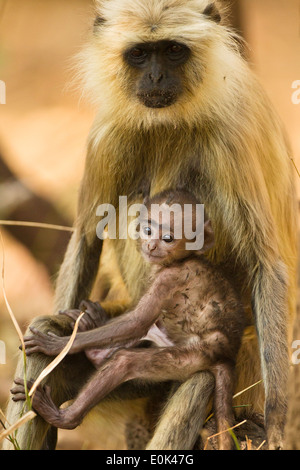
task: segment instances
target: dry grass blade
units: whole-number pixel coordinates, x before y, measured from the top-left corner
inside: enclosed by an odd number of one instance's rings
[[[290,158],[297,173],[300,178],[300,174],[295,162],[293,158]]]
[[[218,436],[223,433],[231,431],[236,428],[240,426],[246,422],[248,420],[243,420],[243,421],[237,424],[232,427],[228,428],[227,429],[212,435],[207,438],[206,443],[204,447],[204,450],[206,450],[208,445],[208,441],[213,438]]]
[[[1,419],[0,421],[3,422],[3,427],[5,427],[6,422],[10,427],[10,423],[8,422],[6,417],[1,408],[0,409],[0,413]]]
[[[248,390],[261,383],[262,383],[262,380],[259,380],[259,381],[253,384],[239,392],[234,395],[233,398],[235,398],[239,396]]]
[[[79,321],[80,321],[85,312],[81,312],[75,323],[75,325],[71,336],[67,344],[63,350],[61,352],[41,373],[34,383],[29,392],[29,396],[32,396],[38,386],[45,377],[51,373],[64,358],[68,353],[75,339],[75,337],[77,333]]]
[[[10,316],[21,342],[24,359],[24,379],[25,393],[28,398],[27,402],[29,409],[31,406],[31,402],[29,397],[32,396],[37,387],[40,383],[63,359],[68,353],[74,341],[78,328],[78,324],[85,312],[81,312],[75,323],[73,332],[66,346],[56,358],[43,370],[38,378],[33,385],[29,393],[27,393],[26,366],[26,362],[25,345],[23,335],[13,312],[7,298],[5,288],[5,253],[3,237],[0,229],[0,238],[2,249],[2,256],[3,260],[2,267],[2,289],[5,302],[7,308]],[[3,439],[11,437],[13,432],[27,422],[33,419],[37,414],[30,410],[22,416],[12,425],[0,433],[0,443]],[[47,224],[19,223],[19,225],[38,226],[45,228],[50,228],[58,230],[66,230],[73,231],[70,227],[55,226]],[[1,417],[3,414],[4,420],[4,427],[6,420],[5,416],[1,410]]]
[[[37,414],[32,411],[30,411],[25,414],[15,423],[11,426],[0,433],[0,442],[6,438],[10,435],[21,426],[27,422],[33,419],[36,415]]]
[[[23,359],[24,365],[24,379],[26,399],[27,405],[30,410],[31,404],[30,399],[28,395],[27,385],[26,372],[27,367],[26,364],[26,358],[25,345],[23,335],[18,323],[8,301],[5,288],[5,251],[3,238],[1,230],[0,235],[2,250],[3,261],[2,266],[2,289],[5,302],[8,311],[11,319],[18,335],[22,346]]]
[[[252,450],[252,440],[247,437],[249,436],[245,436],[246,438],[246,449],[248,450]]]
[[[266,440],[263,440],[265,441],[261,441],[263,442],[258,446],[256,450],[260,450],[262,447],[266,442]]]
[[[21,342],[23,351],[25,351],[25,346],[24,342],[23,335],[16,319],[10,306],[6,295],[5,286],[4,274],[5,272],[5,253],[3,237],[1,231],[0,232],[0,236],[2,248],[2,256],[3,260],[2,265],[2,289],[5,302],[7,308],[13,323],[18,335]]]
[[[27,227],[40,228],[56,230],[61,231],[70,231],[70,232],[74,231],[74,228],[72,227],[58,225],[50,224],[35,222],[18,221],[8,220],[0,220],[0,225],[7,226],[23,226]]]
[[[32,396],[38,386],[41,382],[63,359],[68,353],[74,341],[75,337],[77,333],[78,327],[79,322],[85,312],[81,312],[75,323],[75,325],[71,336],[66,346],[56,358],[42,371],[40,375],[34,383],[30,390],[28,395]],[[0,442],[4,439],[12,434],[16,430],[24,424],[35,417],[36,413],[32,411],[29,411],[19,419],[11,426],[3,431],[0,435]],[[4,415],[2,416],[6,419]]]
[[[235,398],[239,396],[248,390],[261,383],[262,383],[262,380],[259,381],[242,390],[234,395],[233,398]],[[214,413],[211,413],[206,419],[204,423],[205,425],[214,415]],[[239,405],[239,407],[242,407],[251,406],[251,404],[247,404],[243,405]]]

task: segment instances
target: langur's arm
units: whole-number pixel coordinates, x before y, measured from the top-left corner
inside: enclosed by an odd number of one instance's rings
[[[98,271],[100,255],[101,255],[103,241],[97,238],[96,234],[88,239],[86,235],[80,232],[77,227],[69,243],[66,254],[59,273],[55,295],[55,311],[71,309],[76,309],[83,299],[89,298],[94,281]]]
[[[145,295],[141,298],[135,309],[114,319],[103,326],[86,332],[78,333],[68,354],[76,353],[90,348],[125,347],[134,340],[138,340],[146,335],[149,329],[161,313],[162,305],[167,296],[169,296],[178,279],[178,273],[176,269],[169,268],[158,275],[156,279]],[[30,328],[34,336],[24,337],[27,355],[38,352],[42,352],[50,356],[59,354],[68,342],[69,337],[59,337],[50,332],[46,334],[40,332],[34,328]]]

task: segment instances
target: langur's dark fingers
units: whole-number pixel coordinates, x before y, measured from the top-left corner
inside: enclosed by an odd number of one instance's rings
[[[27,336],[26,341],[24,337],[25,348],[25,352],[27,352],[27,348],[29,344],[30,346],[30,343],[33,337],[28,337]],[[19,351],[20,349],[22,352],[23,348],[21,344],[19,347]],[[34,343],[35,344],[36,344],[35,340]]]
[[[21,385],[18,385],[10,389],[10,392],[15,395],[18,393],[25,393],[25,389],[24,384],[19,384]]]
[[[67,311],[62,314],[73,320],[70,324],[71,327],[74,328],[76,322],[79,316],[80,310],[75,310],[71,311]],[[89,325],[85,317],[83,316],[80,321],[79,324],[79,331],[88,329]]]
[[[40,346],[33,346],[26,349],[26,355],[29,356],[34,353],[42,352]]]
[[[48,336],[44,333],[43,333],[36,328],[34,327],[29,327],[30,331],[36,336],[38,336],[44,338],[46,336]]]
[[[68,317],[71,318],[71,319],[76,321],[79,315],[79,310],[71,310],[69,311],[61,312],[60,315],[63,315]]]
[[[45,336],[49,336],[57,338],[58,338],[60,337],[56,334],[50,331],[49,332],[48,330],[47,335],[42,335]]]
[[[97,302],[93,302],[89,300],[83,300],[80,305],[80,307],[81,311],[85,311],[90,314],[93,315],[97,315],[106,313],[102,306]]]
[[[94,303],[88,300],[82,300],[80,304],[79,303],[79,307],[80,311],[84,311],[91,305],[89,304],[93,304]]]
[[[84,321],[82,317],[78,325],[78,331],[86,331],[90,329],[91,329],[91,328],[88,322]],[[75,324],[74,325],[75,327]]]
[[[24,385],[24,381],[23,378],[20,378],[18,377],[14,379],[14,383],[18,385]]]
[[[26,348],[27,344],[31,342],[32,341],[37,341],[37,338],[34,336],[26,336],[28,337],[24,337],[24,343]],[[20,346],[20,349],[22,349],[22,346]]]
[[[16,402],[21,401],[25,401],[26,399],[27,398],[25,393],[19,393],[17,394],[12,397],[12,401]]]
[[[40,342],[40,340],[33,338],[35,337],[30,337],[25,343],[25,348],[27,353],[27,348],[28,348],[32,346],[38,345]]]
[[[51,386],[49,385],[44,385],[43,388],[43,392],[48,395],[51,396]]]

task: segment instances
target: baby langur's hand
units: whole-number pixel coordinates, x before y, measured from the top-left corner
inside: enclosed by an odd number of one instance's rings
[[[80,321],[78,327],[78,331],[82,332],[97,328],[104,325],[110,318],[100,304],[95,302],[89,301],[82,301],[80,304],[79,309],[75,309],[60,311],[59,314],[67,316],[73,320],[73,328],[75,323],[81,312],[85,311],[85,314]]]
[[[28,356],[34,353],[43,353],[49,356],[55,356],[59,354],[67,344],[69,337],[62,337],[58,336],[51,332],[45,334],[33,327],[30,327],[30,330],[33,334],[33,336],[28,336],[24,337],[25,349]]]

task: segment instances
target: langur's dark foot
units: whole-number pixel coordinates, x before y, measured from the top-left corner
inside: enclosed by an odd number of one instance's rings
[[[51,389],[48,385],[40,386],[37,387],[32,399],[32,409],[48,423],[57,428],[68,429],[73,429],[81,423],[68,418],[67,410],[62,410],[56,406],[51,397]],[[13,401],[27,400],[25,391],[24,380],[20,378],[18,378],[14,381],[16,385],[11,391],[13,395]],[[33,381],[27,381],[27,387],[29,391],[33,383]]]
[[[21,401],[25,401],[27,397],[25,388],[24,384],[24,380],[20,378],[16,378],[14,381],[15,386],[9,391],[13,394],[12,400],[16,402]],[[34,382],[35,381],[27,381],[27,392],[29,392]]]

